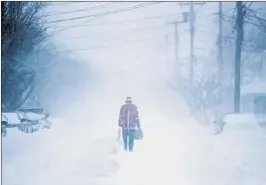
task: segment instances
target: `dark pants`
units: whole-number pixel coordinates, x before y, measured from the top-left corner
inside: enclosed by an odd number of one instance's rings
[[[124,148],[125,150],[129,149],[129,151],[133,151],[134,145],[134,137],[135,131],[134,129],[126,130],[128,129],[123,129],[122,134],[123,138]]]

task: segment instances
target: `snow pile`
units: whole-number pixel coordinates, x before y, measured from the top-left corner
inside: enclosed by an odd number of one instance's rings
[[[225,123],[224,131],[226,132],[228,130],[248,130],[259,129],[259,126],[256,118],[255,115],[250,113],[251,114],[229,114],[225,115],[224,119],[223,120]]]
[[[82,107],[72,108],[72,112],[67,116],[61,119],[51,119],[53,126],[50,130],[46,130],[32,134],[27,135],[18,131],[17,129],[10,129],[7,137],[3,139],[3,183],[7,185],[18,184],[32,185],[39,184],[39,185],[46,184],[93,184],[96,179],[100,179],[112,174],[119,168],[118,163],[114,160],[115,154],[117,131],[117,118],[119,107],[124,100],[119,94],[115,96],[115,92],[108,93],[104,86],[97,88],[91,92],[88,101],[90,104]],[[109,95],[114,98],[109,98]]]
[[[215,137],[212,144],[213,148],[210,152],[209,156],[216,156],[212,161],[214,168],[215,166],[213,173],[219,175],[217,179],[213,178],[213,182],[221,181],[220,184],[231,185],[239,184],[244,185],[264,185],[266,181],[266,158],[265,160],[266,152],[265,148],[266,146],[266,131],[259,129],[249,130],[238,130],[234,132],[225,132],[222,134]]]

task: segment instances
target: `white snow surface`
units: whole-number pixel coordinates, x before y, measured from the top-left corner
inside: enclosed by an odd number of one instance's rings
[[[89,106],[73,109],[73,112],[64,118],[58,119],[50,119],[54,126],[49,130],[45,130],[31,134],[27,134],[10,129],[6,138],[2,139],[2,179],[3,185],[116,185],[199,185],[266,185],[266,134],[265,130],[229,132],[214,136],[211,129],[202,127],[193,119],[189,117],[187,106],[181,97],[167,86],[156,84],[156,90],[145,88],[138,91],[131,91],[131,96],[139,108],[141,124],[144,132],[144,139],[135,142],[135,151],[131,153],[123,152],[121,144],[117,144],[117,118],[119,109],[128,94],[120,83],[114,83],[110,81],[107,85],[97,87],[89,93],[88,98]],[[137,84],[131,83],[132,89]],[[145,82],[141,82],[144,87]]]

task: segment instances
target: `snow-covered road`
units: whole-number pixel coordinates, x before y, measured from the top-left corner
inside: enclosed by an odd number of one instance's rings
[[[144,140],[136,142],[135,153],[117,152],[118,145],[116,141],[117,131],[116,123],[119,106],[125,100],[116,92],[110,93],[106,96],[106,91],[102,90],[96,93],[89,107],[94,107],[94,109],[85,109],[84,113],[72,119],[67,118],[55,120],[51,130],[46,130],[29,135],[13,130],[8,133],[8,137],[3,139],[3,173],[3,185],[59,185],[126,185],[150,185],[163,184],[172,185],[176,184],[187,185],[266,185],[266,132],[233,136],[225,134],[214,136],[211,130],[202,127],[188,116],[188,109],[181,97],[166,86],[158,86],[157,91],[152,93],[146,92],[145,97],[140,93],[134,97],[139,105],[141,122],[144,133]],[[96,114],[100,110],[106,114]],[[97,108],[97,104],[105,105]]]

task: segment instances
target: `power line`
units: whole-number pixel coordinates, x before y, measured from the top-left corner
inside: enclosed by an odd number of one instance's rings
[[[161,18],[174,16],[177,15],[182,15],[182,13],[171,13],[173,14],[169,14],[157,16],[141,18],[128,20],[122,21],[110,22],[104,23],[90,24],[77,26],[73,27],[75,26],[55,26],[58,28],[69,28],[84,27],[101,26],[107,25],[111,25],[127,23],[131,23],[135,22],[148,20],[153,19],[157,19]],[[207,15],[215,15],[218,13],[212,13],[210,14],[204,14]],[[231,8],[229,9],[223,11],[226,11],[232,10],[235,8]],[[204,16],[199,16],[196,18],[200,18]]]
[[[71,4],[82,3],[80,2],[52,2],[54,3],[50,3],[50,5],[55,5],[53,6],[58,5],[60,4],[61,5],[67,5]]]
[[[128,23],[132,23],[134,22],[147,20],[160,18],[173,16],[176,15],[182,15],[182,13],[173,13],[175,14],[171,14],[160,16],[148,17],[144,18],[134,19],[122,21],[114,22],[100,23],[96,24],[84,25],[66,26],[62,29],[54,31],[51,35],[55,34],[56,32],[65,31],[65,30],[77,28],[86,26],[90,27],[97,26],[112,25],[119,24]],[[196,17],[199,18],[204,18],[211,15],[215,15],[215,13],[211,14],[207,14],[200,16]]]
[[[97,26],[112,25],[119,24],[128,23],[132,23],[140,21],[150,20],[153,19],[157,19],[161,18],[174,16],[177,15],[183,15],[180,13],[172,13],[174,14],[169,14],[160,16],[148,17],[136,19],[127,20],[123,21],[110,22],[102,23],[93,24],[81,25],[77,27],[90,27]],[[73,26],[57,26],[57,28],[73,28]]]
[[[65,2],[56,2],[58,3],[54,2],[49,2],[45,5],[48,6],[55,6],[60,4],[62,7],[62,5],[66,5],[74,3],[75,2],[67,2],[69,3]]]
[[[121,12],[130,10],[139,8],[151,5],[161,3],[159,2],[153,2],[151,3],[146,3],[145,5],[145,3],[134,6],[132,6],[126,7],[122,9],[118,9],[105,12],[89,15],[76,17],[66,19],[62,19],[51,21],[46,22],[45,24],[55,23],[68,21],[84,19],[90,18],[92,17],[103,16],[111,14],[119,13]],[[88,21],[84,22],[85,23]]]
[[[69,11],[61,12],[53,13],[41,16],[44,17],[49,17],[59,15],[72,14],[70,13],[82,12],[90,10],[94,10],[101,9],[110,8],[110,5],[116,4],[121,2],[113,2],[115,3],[110,3],[102,5],[91,6],[91,7],[81,9]],[[137,2],[132,2],[135,3]]]
[[[166,35],[174,35],[174,33],[169,33],[169,34],[158,35],[156,36],[140,39],[132,41],[127,41],[119,43],[105,45],[97,46],[86,48],[77,49],[56,51],[57,52],[65,52],[82,51],[91,50],[104,48],[108,48],[113,47],[118,45],[131,44],[142,42],[144,42],[148,40],[154,40],[154,38],[164,38],[165,36]],[[205,24],[197,26],[198,28],[201,27],[209,26],[210,25],[217,22],[217,20],[210,22],[210,24]],[[179,32],[180,33],[185,33],[189,31],[190,31],[190,29],[186,29]],[[41,50],[44,51],[51,51],[48,49],[46,50]]]
[[[163,25],[150,26],[137,28],[131,29],[122,30],[115,33],[121,33],[134,31],[138,31],[150,29],[153,29],[165,27],[164,23]],[[103,36],[102,34],[95,34],[97,35],[82,36],[75,37],[63,38],[66,39],[81,39],[90,37]]]
[[[158,26],[153,26],[143,27],[131,29],[122,30],[115,33],[121,33],[134,31],[138,31],[150,29],[165,27],[165,25],[156,25]],[[90,37],[94,36],[92,37],[99,36],[103,36],[102,34],[98,34],[96,35],[82,36],[76,37],[64,38],[67,39],[81,39]]]
[[[86,17],[94,17],[94,19],[94,20],[100,17],[104,16],[109,15],[120,13],[126,11],[128,11],[144,7],[160,3],[162,2],[156,2],[152,3],[139,5],[133,7],[129,7],[126,9],[127,8],[123,9],[119,9],[114,11],[110,11],[105,13],[96,14],[88,16]],[[86,21],[73,26],[73,27],[77,27],[92,20],[93,20],[93,19]],[[53,33],[52,34],[52,35],[58,32],[64,31],[69,29],[71,28],[64,28],[66,29],[61,29],[56,31]]]
[[[148,6],[153,5],[159,4],[164,2],[150,2],[146,4],[141,4],[131,8],[129,6],[129,9],[124,9],[123,11],[123,8],[121,12],[128,11],[128,10],[132,10]],[[113,14],[120,13],[120,12],[118,9],[117,11],[111,12],[110,11],[111,16]],[[88,20],[84,22],[78,25],[84,24],[90,21],[91,20]]]

